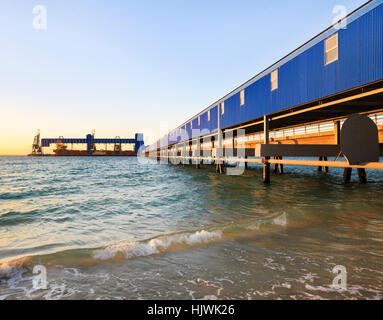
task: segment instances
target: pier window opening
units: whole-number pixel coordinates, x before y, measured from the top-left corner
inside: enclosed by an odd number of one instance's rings
[[[338,60],[339,55],[338,48],[338,33],[328,38],[325,42],[325,64],[327,65]]]
[[[271,91],[273,91],[277,89],[278,89],[278,69],[274,71],[271,74]]]
[[[208,112],[208,120],[210,123],[210,109]]]
[[[200,115],[198,118],[198,126],[200,126]]]
[[[240,106],[243,106],[245,103],[245,90],[243,89],[240,93]]]
[[[221,104],[221,114],[224,115],[225,111],[225,104],[223,101]]]
[[[193,129],[193,122],[191,120],[190,125],[191,129]]]

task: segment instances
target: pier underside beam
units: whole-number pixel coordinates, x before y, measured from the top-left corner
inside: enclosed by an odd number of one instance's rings
[[[286,160],[281,157],[276,157],[271,160],[269,156],[262,159],[234,158],[219,158],[219,164],[218,162],[218,158],[214,157],[179,156],[159,156],[158,159],[165,158],[171,162],[176,162],[173,160],[180,160],[181,162],[190,161],[188,162],[197,161],[200,163],[209,161],[216,164],[216,172],[221,174],[224,173],[224,167],[223,163],[257,163],[263,165],[263,180],[266,184],[270,182],[270,166],[274,164],[274,172],[278,171],[277,169],[279,166],[279,173],[283,174],[284,170],[284,165],[323,167],[327,173],[330,167],[337,168],[344,168],[343,181],[342,179],[343,184],[349,184],[351,181],[351,177],[353,169],[357,169],[360,183],[367,184],[367,178],[366,169],[383,170],[383,162],[374,162],[363,165],[350,165],[345,161],[327,161],[325,157],[320,157],[323,159],[319,161],[311,160]]]
[[[270,144],[265,147],[265,145],[258,144],[255,148],[240,148],[231,150],[231,156],[236,157],[241,154],[245,154],[246,158],[251,157],[263,157],[267,156],[272,157],[318,157],[322,156],[327,157],[335,157],[339,154],[340,150],[340,146],[334,145],[322,145],[288,144]],[[198,157],[198,153],[200,157],[206,156],[207,153],[211,155],[212,154],[211,150],[201,150],[198,152],[194,152],[193,156]],[[383,144],[380,144],[380,156],[383,156]],[[225,152],[225,148],[223,148],[224,154],[228,154]]]

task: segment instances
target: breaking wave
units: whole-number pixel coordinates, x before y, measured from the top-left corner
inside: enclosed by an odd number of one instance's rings
[[[254,232],[259,232],[262,227],[272,226],[281,227],[286,227],[287,223],[287,214],[281,214],[273,215],[263,219],[252,219],[238,223],[229,223],[204,230],[186,232],[159,236],[154,238],[141,241],[124,241],[107,245],[105,247],[91,248],[70,248],[67,250],[57,250],[52,249],[35,255],[31,255],[0,261],[0,280],[9,278],[16,274],[21,270],[28,269],[35,264],[58,265],[65,266],[72,265],[76,266],[95,265],[106,260],[120,261],[124,259],[131,259],[169,253],[167,252],[184,250],[199,245],[206,245],[221,241],[231,241],[254,234]]]
[[[93,256],[96,259],[106,260],[114,257],[119,253],[123,253],[127,259],[138,257],[148,256],[162,253],[177,246],[190,246],[209,243],[220,240],[222,237],[222,232],[210,232],[202,230],[191,234],[185,234],[166,236],[152,239],[147,242],[124,242],[107,246],[106,248],[96,251]]]
[[[23,267],[29,260],[29,259],[30,258],[26,257],[25,258],[21,258],[3,262],[0,262],[0,279],[7,278],[9,278],[13,276],[20,271]]]

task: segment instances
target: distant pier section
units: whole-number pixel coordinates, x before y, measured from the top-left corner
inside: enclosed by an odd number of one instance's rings
[[[95,133],[93,130],[92,134],[88,134],[85,138],[65,138],[61,136],[57,138],[46,138],[40,139],[40,132],[39,130],[34,139],[30,156],[44,156],[43,148],[48,147],[55,143],[54,155],[57,156],[136,156],[144,145],[144,138],[142,133],[136,133],[134,138],[121,138],[117,136],[113,139],[107,138],[95,138]],[[74,145],[78,145],[81,144],[86,145],[86,150],[78,150],[74,149]],[[123,150],[122,145],[133,145],[134,149],[130,150]],[[96,145],[104,145],[105,149],[99,149]],[[113,145],[113,149],[108,150],[108,145]],[[70,144],[71,148],[67,148]]]

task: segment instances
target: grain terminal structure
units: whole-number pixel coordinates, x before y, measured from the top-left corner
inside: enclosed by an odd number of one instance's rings
[[[40,139],[40,131],[38,131],[34,139],[30,156],[44,156],[43,148],[48,147],[52,144],[57,145],[53,153],[57,156],[136,156],[144,145],[144,138],[142,133],[136,133],[134,138],[125,138],[115,137],[114,139],[106,138],[95,138],[95,130],[91,134],[87,134],[85,138],[66,138],[62,137],[56,138],[48,138]],[[74,150],[72,145],[80,145],[78,144],[86,145],[86,150]],[[123,150],[121,145],[133,145],[135,150]],[[97,144],[105,145],[105,150],[98,150],[96,147]],[[107,150],[107,145],[113,145],[113,150]],[[69,143],[73,148],[67,149]]]
[[[329,167],[345,167],[344,183],[349,182],[352,168],[357,168],[361,182],[366,182],[365,169],[383,169],[383,163],[379,162],[379,157],[383,152],[383,0],[374,0],[367,3],[349,15],[338,24],[327,29],[282,59],[208,107],[172,131],[155,143],[141,150],[141,155],[199,165],[201,161],[214,161],[218,172],[224,172],[223,164],[228,162],[243,163],[264,163],[264,181],[269,182],[271,164],[275,164],[275,171],[283,172],[283,165],[289,164],[300,165],[312,165],[327,171]],[[318,161],[302,160],[287,160],[282,157],[318,157]],[[327,157],[344,157],[347,161],[327,161]],[[344,126],[345,120],[350,125]]]

